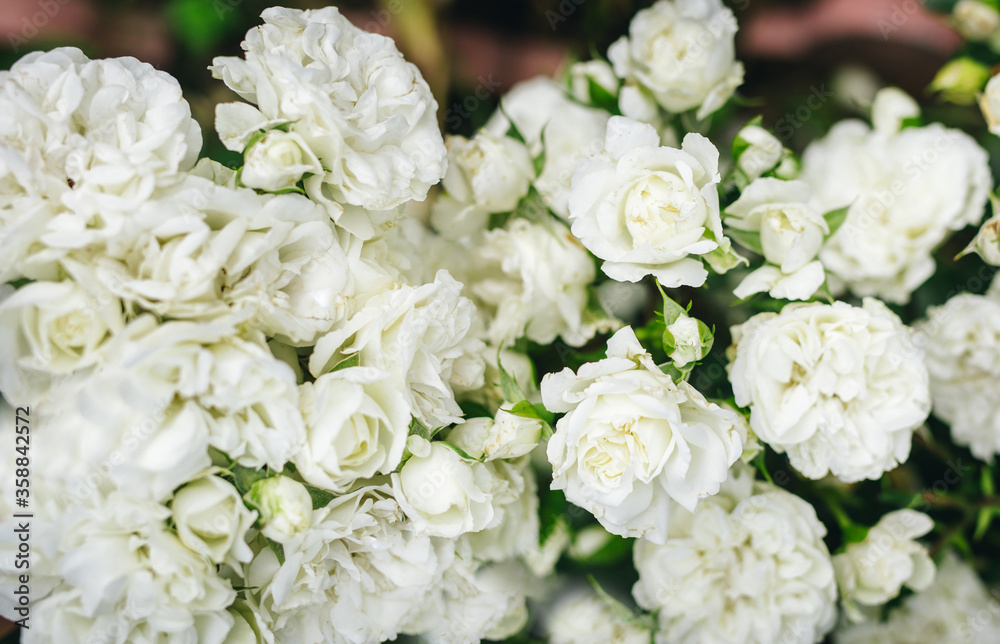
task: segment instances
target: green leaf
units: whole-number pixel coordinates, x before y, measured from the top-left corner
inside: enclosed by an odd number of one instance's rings
[[[447,441],[440,441],[440,443],[446,446],[451,449],[459,456],[464,460],[475,461],[482,461],[483,459],[474,457],[470,455],[462,449],[454,444]]]
[[[357,366],[360,364],[360,353],[356,353],[338,363],[331,371],[332,372]]]
[[[545,166],[546,158],[546,153],[543,147],[543,149],[539,155],[533,159],[533,169],[536,177],[540,175]]]
[[[516,405],[517,404],[528,399],[514,377],[503,368],[500,356],[502,349],[498,349],[497,356],[497,363],[501,378],[501,387],[505,400]]]
[[[714,344],[714,328],[710,329],[701,319],[695,319],[699,330],[699,338],[702,344],[703,348],[701,356],[703,358],[707,356]]]
[[[850,205],[830,211],[823,215],[830,230],[826,237],[828,239],[833,236],[842,225],[846,219]]]
[[[686,309],[682,307],[665,293],[664,289],[657,280],[656,285],[661,295],[663,302],[663,320],[666,325],[669,325],[676,321],[679,317],[686,314]]]
[[[504,135],[515,140],[523,144],[526,144],[526,140],[512,118],[507,113],[504,107],[503,100],[501,100],[499,104],[499,110],[508,121],[509,125],[508,129]]]
[[[430,441],[436,432],[428,429],[415,418],[413,418],[410,427],[410,435],[415,435]]]
[[[235,463],[230,469],[233,476],[233,483],[242,496],[248,492],[257,481],[272,477],[275,473],[264,469],[248,468]]]
[[[845,544],[862,542],[868,535],[870,528],[868,527],[852,523],[843,527],[842,530],[843,543]]]
[[[989,529],[991,523],[997,512],[997,508],[984,507],[979,510],[977,518],[976,527],[973,537],[975,541],[979,542]]]
[[[552,435],[553,431],[551,424],[554,420],[554,414],[545,409],[526,400],[522,400],[514,405],[508,412],[514,415],[537,420],[542,423],[544,435],[547,437]]]
[[[620,114],[617,96],[595,81],[596,80],[588,76],[588,91],[591,104],[614,115]]]
[[[315,511],[328,505],[337,496],[331,492],[308,484],[304,484],[309,494],[312,501],[312,506]]]
[[[266,537],[263,537],[267,544],[275,554],[278,560],[279,564],[283,565],[285,561],[285,557],[283,548],[282,544],[276,542]]]
[[[759,232],[753,231],[746,231],[734,229],[727,229],[726,236],[737,242],[744,247],[760,255],[763,255],[763,250]]]

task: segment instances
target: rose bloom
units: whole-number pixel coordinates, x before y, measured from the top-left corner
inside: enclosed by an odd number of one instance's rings
[[[303,148],[302,158],[310,167],[314,156],[325,170],[307,178],[304,185],[311,198],[330,207],[335,219],[352,233],[369,239],[376,231],[364,210],[385,211],[412,199],[422,200],[444,174],[446,152],[436,118],[437,104],[417,68],[404,60],[391,39],[356,28],[333,7],[305,11],[275,7],[263,11],[264,24],[249,31],[243,44],[246,59],[219,57],[214,60],[213,74],[256,108],[243,104],[222,104],[217,111],[217,128],[225,145],[241,153],[255,132],[286,123],[288,131],[298,136],[295,143]]]
[[[666,542],[659,546],[647,540],[637,541],[633,560],[640,577],[632,592],[639,605],[658,614],[657,644],[815,644],[835,625],[837,591],[831,559],[823,540],[827,530],[817,518],[813,507],[798,497],[771,484],[753,481],[753,469],[742,465],[717,494],[699,505],[693,512],[674,505]]]
[[[566,89],[552,78],[536,77],[515,85],[501,99],[503,109],[495,112],[483,129],[495,136],[505,136],[513,123],[524,139],[531,158],[536,159],[544,154],[544,164],[533,184],[546,205],[561,218],[566,219],[569,215],[567,202],[575,166],[580,160],[601,150],[609,114],[604,110],[582,105],[567,94]]]
[[[1000,295],[995,286],[986,296],[963,293],[949,299],[944,305],[929,308],[927,319],[917,324],[916,328],[923,336],[926,355],[925,363],[930,376],[930,387],[934,415],[949,425],[953,441],[968,447],[976,458],[991,462],[1000,451]]]
[[[368,478],[378,473],[389,474],[399,465],[408,434],[411,417],[401,381],[385,372],[365,367],[352,367],[321,375],[312,383],[299,385],[300,400],[307,436],[305,445],[293,458],[300,475],[311,484],[328,490],[345,491],[357,478]]]
[[[802,181],[783,181],[773,178],[762,178],[754,181],[745,188],[739,198],[726,211],[726,224],[733,228],[758,234],[766,264],[753,272],[734,290],[734,295],[742,299],[765,289],[773,298],[805,300],[812,296],[825,280],[823,265],[815,259],[830,228],[822,215],[808,204],[809,186]]]
[[[993,644],[1000,640],[1000,622],[996,620],[997,604],[995,596],[983,582],[972,567],[951,551],[947,551],[938,567],[933,583],[926,589],[909,596],[899,605],[890,610],[885,622],[874,621],[857,624],[844,623],[834,634],[835,644],[911,644],[917,642],[980,644]]]
[[[710,402],[686,382],[675,383],[654,364],[650,355],[642,348],[630,327],[625,327],[608,340],[607,359],[584,365],[576,374],[568,369],[544,376],[541,387],[543,401],[548,411],[564,413],[547,445],[547,458],[553,466],[553,489],[564,489],[568,500],[592,512],[609,532],[629,537],[642,537],[660,544],[667,536],[669,512],[674,502],[693,511],[699,499],[715,493],[742,451],[743,441],[735,413]]]
[[[574,174],[569,203],[572,231],[593,254],[605,261],[601,268],[612,280],[636,282],[651,273],[666,287],[700,286],[708,276],[701,260],[708,261],[716,271],[723,272],[740,260],[730,249],[729,241],[723,234],[718,202],[718,151],[709,140],[697,134],[687,134],[680,150],[660,146],[660,139],[652,126],[623,117],[613,117],[609,120],[603,152],[579,163]]]
[[[831,473],[846,482],[877,478],[908,458],[912,432],[926,420],[930,407],[927,369],[907,327],[879,300],[866,298],[861,308],[842,302],[785,305],[780,314],[760,313],[733,331],[737,344],[729,372],[737,404],[751,409],[750,424],[756,436],[779,452],[787,452],[793,467],[814,480]]]
[[[0,283],[23,275],[35,279],[57,279],[57,260],[69,249],[129,249],[136,228],[133,213],[160,188],[172,184],[194,166],[201,148],[201,132],[175,78],[131,57],[91,60],[75,47],[64,47],[45,52],[31,52],[0,74],[0,178]]]
[[[494,135],[487,130],[482,130],[471,140],[460,136],[451,136],[445,141],[449,151],[448,169],[442,182],[444,193],[434,203],[431,215],[431,223],[437,232],[448,239],[458,239],[486,230],[490,214],[513,211],[521,198],[527,194],[534,174],[531,158],[524,144],[510,137]]]
[[[451,447],[439,441],[430,443],[415,436],[408,443],[413,455],[403,465],[399,472],[392,474],[393,492],[403,510],[413,522],[418,532],[448,538],[455,538],[465,533],[479,531],[496,524],[493,497],[496,482],[494,473],[484,463],[466,460]]]
[[[901,129],[901,117],[916,113],[915,103],[900,92],[884,90],[876,96],[873,114],[874,129],[858,120],[843,121],[834,126],[826,137],[812,143],[803,154],[801,179],[812,187],[812,205],[821,213],[848,206],[846,220],[824,246],[819,256],[825,268],[859,296],[873,295],[894,303],[908,303],[911,293],[936,271],[932,253],[952,232],[981,221],[992,182],[986,153],[968,134],[936,124]]]
[[[623,36],[609,48],[608,55],[616,74],[627,82],[622,91],[624,100],[627,93],[646,94],[665,109],[675,113],[697,108],[697,119],[703,119],[721,107],[743,80],[743,65],[735,59],[734,37],[738,28],[733,13],[718,0],[660,0],[651,7],[637,13],[630,24],[628,36]]]
[[[916,542],[916,538],[926,535],[935,525],[928,515],[912,510],[905,509],[887,513],[868,533],[862,542],[848,544],[844,552],[833,557],[833,561],[837,582],[848,616],[856,622],[864,618],[857,605],[878,606],[898,596],[903,584],[916,591],[927,589],[934,579],[935,568],[926,548]]]

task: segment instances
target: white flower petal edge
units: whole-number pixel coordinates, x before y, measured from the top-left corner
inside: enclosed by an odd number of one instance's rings
[[[676,383],[653,364],[651,356],[642,348],[630,327],[624,327],[608,341],[607,359],[582,366],[576,374],[568,369],[544,377],[541,385],[543,402],[551,412],[565,412],[547,446],[547,456],[553,467],[553,489],[564,489],[568,500],[592,512],[609,531],[623,536],[642,537],[661,544],[666,539],[669,510],[674,503],[693,510],[701,498],[714,494],[741,453],[744,439],[735,413],[710,402],[686,382]]]

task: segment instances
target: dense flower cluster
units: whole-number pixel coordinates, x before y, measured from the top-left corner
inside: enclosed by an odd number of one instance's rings
[[[0,471],[0,616],[29,626],[18,513],[31,512],[30,625],[21,640],[35,644],[366,644],[411,637],[437,644],[539,638],[558,644],[815,644],[831,636],[836,642],[997,642],[997,601],[951,544],[974,556],[995,545],[990,531],[999,504],[992,462],[1000,451],[1000,279],[980,295],[1000,261],[996,195],[993,217],[982,222],[991,186],[988,154],[969,133],[922,121],[916,103],[899,89],[883,88],[871,97],[871,126],[857,119],[836,123],[801,159],[758,120],[733,125],[729,109],[744,67],[735,57],[736,16],[720,0],[658,0],[635,17],[605,56],[569,65],[561,79],[533,78],[511,88],[484,126],[470,136],[445,135],[438,126],[438,104],[416,66],[406,61],[391,39],[357,28],[333,6],[316,10],[270,8],[245,36],[244,55],[216,57],[210,71],[243,100],[216,107],[215,132],[238,160],[232,167],[202,157],[202,132],[176,80],[132,58],[91,60],[75,47],[24,55],[0,79],[0,438],[17,447],[12,466]],[[962,0],[954,21],[966,37],[1000,53],[1000,13],[987,3]],[[951,248],[981,273],[945,296],[931,282],[936,270],[952,270]],[[1000,84],[985,77],[977,100],[992,132],[1000,133]],[[925,460],[946,461],[940,481],[920,470]]]

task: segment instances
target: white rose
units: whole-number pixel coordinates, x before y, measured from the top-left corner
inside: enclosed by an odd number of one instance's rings
[[[544,628],[550,643],[555,644],[605,644],[611,642],[618,644],[650,644],[651,633],[634,622],[628,621],[592,590],[584,588],[572,592],[564,593],[546,613],[544,617]]]
[[[399,285],[371,297],[359,311],[318,340],[309,361],[310,372],[316,377],[332,369],[345,360],[357,358],[359,365],[385,371],[402,379],[411,414],[427,427],[432,429],[460,422],[462,411],[455,401],[452,381],[466,389],[481,386],[484,366],[481,360],[481,342],[472,334],[477,313],[473,303],[461,295],[463,285],[443,270],[437,273],[434,282],[417,286]]]
[[[545,204],[561,218],[566,219],[569,215],[567,203],[575,167],[579,160],[597,153],[602,149],[605,130],[609,115],[606,111],[581,105],[568,96],[564,88],[549,77],[537,77],[515,85],[501,98],[503,109],[496,111],[483,129],[497,136],[506,135],[512,121],[525,140],[533,159],[544,153],[545,163],[534,184]]]
[[[737,135],[736,142],[745,146],[736,159],[736,167],[751,181],[776,168],[784,155],[785,149],[780,140],[769,131],[757,125],[748,125],[741,129]]]
[[[258,551],[254,560],[245,570],[248,603],[259,607],[261,621],[274,632],[275,642],[330,642],[334,644],[357,644],[395,639],[408,622],[426,609],[428,596],[454,557],[455,542],[415,533],[387,486],[368,486],[338,497],[315,512],[314,526],[283,544],[284,564],[263,541],[255,543]]]
[[[659,146],[659,138],[653,127],[622,117],[609,119],[604,151],[580,163],[577,167],[569,202],[573,232],[591,252],[603,260],[603,271],[615,280],[635,282],[652,273],[665,287],[703,284],[708,275],[702,263],[703,256],[719,270],[725,270],[724,259],[730,259],[729,241],[723,236],[718,199],[718,151],[707,139],[697,134],[686,135],[681,150]]]
[[[306,437],[302,416],[298,406],[298,389],[294,372],[288,365],[273,356],[262,341],[247,341],[233,337],[206,347],[212,369],[206,375],[211,386],[197,400],[215,416],[210,438],[212,445],[246,467],[260,467],[265,464],[277,472],[301,449]]]
[[[310,484],[341,493],[357,479],[373,477],[376,473],[388,474],[396,468],[402,458],[410,423],[409,408],[399,380],[373,368],[353,367],[322,375],[313,382],[300,385],[300,403],[307,433],[306,445],[292,458],[299,473]]]
[[[472,139],[456,136],[449,137],[446,142],[449,152],[449,164],[442,183],[445,193],[435,202],[431,215],[431,223],[443,237],[455,239],[486,230],[489,214],[513,211],[520,199],[526,195],[534,175],[532,162],[525,145],[507,136],[497,136],[483,129]]]
[[[513,414],[501,408],[496,413],[495,418],[472,418],[457,426],[448,433],[448,441],[457,446],[470,455],[488,461],[495,459],[513,459],[530,453],[540,442],[542,431],[542,422],[533,418],[528,418]]]
[[[245,59],[222,57],[214,59],[213,74],[260,110],[255,123],[259,128],[275,121],[289,122],[289,132],[297,134],[326,171],[306,180],[306,191],[314,200],[331,205],[333,216],[352,233],[368,239],[375,233],[372,223],[360,210],[341,211],[336,202],[375,211],[389,210],[411,199],[421,200],[444,173],[446,152],[436,120],[437,104],[416,67],[404,60],[391,39],[356,28],[333,7],[307,11],[272,7],[262,14],[264,24],[249,31],[243,44]],[[246,106],[220,105],[217,111],[217,126],[229,148],[241,152],[253,130]]]
[[[935,124],[890,132],[883,129],[873,130],[859,121],[844,121],[833,127],[827,137],[811,144],[804,154],[801,178],[812,188],[812,205],[821,213],[848,206],[846,220],[819,253],[824,266],[859,296],[875,295],[894,303],[907,303],[912,292],[936,270],[932,252],[954,231],[980,221],[992,182],[986,154],[969,135]]]
[[[413,436],[409,443],[411,451],[416,450],[397,473],[392,474],[393,491],[401,508],[421,532],[434,536],[453,538],[465,533],[478,531],[491,526],[495,515],[493,504],[494,474],[482,463],[465,460],[452,447],[440,442],[428,442]]]
[[[977,41],[986,40],[1000,28],[1000,14],[995,7],[981,0],[959,0],[952,10],[952,18],[956,29],[967,40]]]
[[[931,407],[927,369],[907,327],[880,301],[866,297],[862,308],[842,302],[786,305],[779,314],[758,314],[733,333],[738,345],[729,371],[737,405],[751,407],[750,425],[757,437],[779,452],[787,452],[792,466],[810,478],[818,479],[831,472],[845,482],[877,478],[908,458],[912,432],[925,421]]]
[[[240,181],[245,186],[271,192],[276,192],[293,188],[307,174],[321,174],[324,169],[301,136],[296,133],[271,130],[256,142],[247,150],[244,164],[240,173]]]
[[[640,344],[629,326],[616,333],[608,342],[607,359],[582,366],[577,374],[568,369],[542,378],[542,397],[547,410],[563,414],[547,446],[547,457],[554,467],[552,489],[564,489],[568,500],[592,512],[609,531],[627,537],[640,536],[660,544],[665,539],[671,500],[692,510],[701,498],[714,494],[743,450],[734,413],[710,402],[684,381],[676,384],[655,365]]]
[[[191,481],[175,493],[170,505],[173,521],[179,538],[184,545],[215,563],[226,563],[238,569],[238,563],[248,563],[252,557],[252,552],[244,539],[247,532],[254,524],[257,515],[246,508],[237,490],[229,483],[218,476],[209,475]]]
[[[994,75],[987,83],[982,95],[979,100],[979,104],[984,117],[990,130],[993,134],[1000,135],[1000,75]]]
[[[760,178],[748,185],[737,200],[726,211],[726,224],[735,229],[758,234],[764,257],[769,264],[751,273],[733,292],[737,297],[743,298],[765,289],[774,297],[784,297],[788,299],[808,299],[823,283],[825,276],[821,263],[813,261],[822,246],[829,228],[824,218],[808,204],[809,186],[802,181],[783,181],[772,178]]]
[[[800,181],[785,181],[769,178],[755,180],[726,211],[727,216],[726,223],[734,228],[759,233],[764,256],[767,261],[780,267],[783,273],[792,273],[809,263],[819,251],[829,227],[821,215],[808,205],[809,195],[809,185]]]
[[[151,383],[116,365],[109,365],[98,374],[61,383],[41,407],[37,423],[51,439],[32,448],[51,478],[65,482],[75,498],[82,499],[108,494],[117,489],[136,499],[150,499],[165,502],[178,487],[199,476],[211,466],[209,450],[213,419],[210,413],[192,400],[174,400],[147,390]]]
[[[725,643],[766,644],[780,643],[815,644],[835,625],[837,589],[829,553],[823,541],[826,531],[812,507],[802,499],[771,484],[753,481],[752,469],[746,467],[724,484],[721,492],[702,503],[691,513],[677,505],[672,508],[668,539],[661,546],[644,539],[636,543],[633,563],[640,576],[632,592],[639,606],[657,613],[659,627],[655,640],[662,644],[721,644]]]
[[[540,344],[550,344],[558,335],[570,346],[580,346],[593,337],[596,332],[613,328],[614,322],[588,309],[589,289],[595,274],[592,258],[563,224],[554,220],[543,223],[533,223],[524,219],[514,219],[504,227],[489,231],[477,249],[477,255],[466,279],[467,288],[476,299],[488,324],[487,336],[494,346],[507,346],[523,336]]]
[[[963,293],[949,299],[944,305],[929,308],[926,320],[917,324],[916,328],[922,335],[926,366],[930,376],[930,388],[934,415],[949,425],[952,438],[956,443],[968,447],[977,458],[991,462],[1000,451],[1000,296],[993,294],[985,296]]]
[[[697,119],[703,119],[721,107],[743,81],[743,65],[735,60],[734,37],[738,29],[733,13],[718,0],[660,0],[651,7],[637,13],[630,24],[628,36],[623,36],[608,49],[608,56],[617,75],[640,90],[651,94],[664,109],[675,113],[697,108]]]
[[[279,543],[285,543],[309,530],[313,524],[313,502],[308,490],[303,484],[283,475],[278,475],[256,481],[246,495],[246,500],[258,510],[262,526],[261,533],[266,537]]]
[[[105,290],[89,292],[71,280],[60,282],[33,282],[0,298],[0,336],[7,353],[0,366],[0,387],[11,400],[26,401],[40,401],[45,394],[50,378],[99,364],[102,357],[101,348],[109,337],[125,327],[121,302]]]
[[[444,572],[441,580],[424,600],[420,614],[406,626],[405,633],[420,634],[420,639],[431,644],[470,644],[484,640],[502,641],[513,636],[523,629],[528,619],[526,601],[533,579],[519,562],[512,561],[483,565],[474,557],[465,544],[459,542],[454,561]]]
[[[919,104],[905,92],[895,87],[886,87],[879,90],[874,97],[871,107],[871,119],[874,130],[891,135],[903,129],[905,121],[913,119],[919,119],[920,115]]]
[[[979,644],[991,644],[1000,640],[1000,626],[996,620],[988,617],[996,614],[997,602],[994,594],[983,582],[973,568],[951,551],[946,551],[940,563],[932,585],[925,590],[909,596],[899,605],[890,610],[885,622],[869,622],[858,624],[844,623],[834,634],[835,644],[907,644],[932,641],[937,642]]]
[[[195,164],[201,147],[201,132],[175,78],[131,57],[90,61],[78,48],[65,47],[46,52],[31,52],[15,63],[9,72],[0,72],[0,109],[6,116],[0,129],[0,176],[4,176],[0,197],[0,282],[23,274],[36,279],[55,279],[54,263],[66,249],[98,249],[107,244],[129,247],[133,212],[159,188],[170,185]]]
[[[246,314],[263,332],[299,344],[308,344],[347,314],[347,298],[354,294],[354,275],[347,269],[349,261],[325,210],[305,197],[297,194],[260,195],[249,189],[220,186],[200,177],[189,176],[185,181],[144,204],[134,216],[147,230],[137,236],[135,247],[118,257],[103,256],[92,262],[85,255],[75,262],[77,273],[89,274],[115,295],[155,313],[172,318],[204,319],[238,311]]]
[[[150,644],[174,638],[184,641],[222,644],[235,621],[226,609],[237,597],[230,582],[219,575],[215,566],[206,558],[189,550],[166,526],[169,509],[155,502],[142,502],[116,493],[91,504],[66,507],[60,518],[61,529],[53,535],[62,583],[48,595],[33,601],[30,624],[33,631],[37,623],[50,633],[50,640],[78,644],[108,640],[109,635],[116,634],[114,641]]]
[[[925,514],[912,510],[903,509],[886,514],[870,529],[863,542],[848,544],[844,552],[833,557],[833,563],[841,596],[849,617],[860,622],[862,615],[855,605],[877,606],[885,603],[897,596],[904,585],[916,591],[925,590],[933,581],[935,568],[926,548],[915,542],[916,538],[926,535],[934,526],[933,520]]]
[[[539,546],[539,500],[534,467],[528,457],[510,461],[496,459],[485,464],[494,476],[493,504],[496,515],[493,527],[463,535],[462,539],[471,547],[473,555],[478,561],[497,562],[528,554],[537,550]]]

